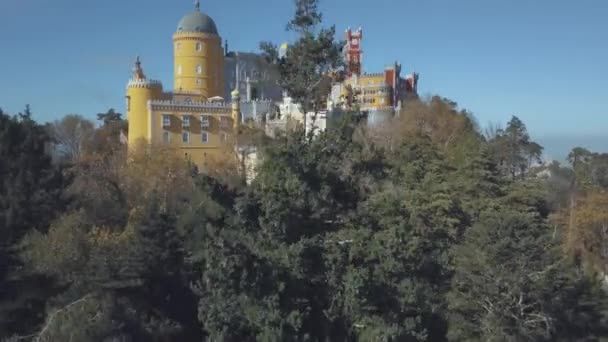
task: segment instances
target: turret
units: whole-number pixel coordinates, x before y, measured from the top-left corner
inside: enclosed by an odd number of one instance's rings
[[[133,147],[138,140],[142,139],[149,143],[151,132],[151,125],[148,107],[148,101],[161,98],[163,93],[162,85],[159,81],[149,80],[146,77],[141,66],[141,62],[138,56],[135,62],[132,76],[127,85],[127,107],[126,114],[129,126],[128,141],[128,146]]]
[[[174,89],[200,93],[203,99],[224,95],[224,80],[223,69],[225,52],[221,45],[221,40],[215,23],[212,18],[200,11],[200,3],[196,1],[194,10],[182,18],[179,23],[176,32],[173,36],[174,48]]]

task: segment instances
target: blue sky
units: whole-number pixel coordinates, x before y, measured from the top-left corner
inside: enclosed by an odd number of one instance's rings
[[[321,0],[325,25],[335,24],[341,39],[347,27],[363,27],[364,70],[369,72],[380,71],[387,64],[399,59],[405,72],[420,72],[420,94],[439,94],[457,102],[474,113],[482,127],[490,122],[504,123],[513,115],[520,116],[534,137],[591,137],[608,142],[608,1],[604,0],[373,0]],[[191,0],[106,0],[0,0],[0,107],[9,112],[17,112],[29,103],[39,121],[53,120],[69,113],[79,113],[91,118],[97,113],[111,107],[124,111],[124,92],[134,56],[140,53],[147,76],[162,80],[167,89],[172,85],[172,53],[171,36],[180,18],[194,7]],[[256,51],[260,40],[279,42],[295,38],[283,28],[293,13],[293,0],[201,0],[201,8],[216,20],[222,38],[228,39],[231,50]]]

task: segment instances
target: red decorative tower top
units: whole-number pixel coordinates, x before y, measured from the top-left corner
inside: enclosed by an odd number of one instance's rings
[[[360,28],[354,33],[349,27],[346,33],[345,60],[347,68],[347,74],[350,78],[353,74],[359,76],[361,73],[361,60],[362,52],[361,47],[362,33],[362,29]]]

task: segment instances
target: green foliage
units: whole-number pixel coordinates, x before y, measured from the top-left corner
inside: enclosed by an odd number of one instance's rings
[[[507,125],[506,129],[497,131],[494,136],[490,137],[489,145],[495,161],[500,167],[504,175],[508,175],[513,179],[522,179],[526,178],[530,168],[536,163],[540,163],[540,158],[543,150],[542,146],[531,140],[524,123],[514,115]]]
[[[543,222],[533,215],[504,207],[484,213],[478,223],[469,231],[463,244],[455,249],[455,273],[449,298],[450,318],[450,339],[456,341],[557,341],[590,340],[597,334],[602,334],[600,312],[605,303],[605,296],[598,288],[598,283],[588,279],[563,257],[558,250],[558,241],[552,237],[552,232]]]
[[[26,333],[41,320],[42,316],[39,312],[42,308],[47,297],[55,290],[50,280],[38,274],[33,274],[24,269],[17,255],[19,250],[19,242],[29,232],[36,230],[45,231],[56,213],[63,209],[64,203],[60,195],[63,182],[61,171],[53,166],[47,148],[51,141],[43,126],[39,125],[32,119],[28,106],[24,112],[16,116],[10,116],[0,111],[0,295],[0,338],[16,333]]]
[[[318,0],[296,0],[296,12],[293,19],[289,22],[288,28],[299,33],[298,40],[290,44],[286,56],[280,60],[277,45],[270,42],[260,42],[260,48],[268,61],[276,66],[279,72],[279,84],[296,102],[302,105],[304,112],[312,111],[317,112],[324,109],[323,102],[330,90],[331,85],[328,73],[341,67],[342,63],[341,52],[343,44],[335,40],[335,27],[316,29],[322,17],[318,9]]]

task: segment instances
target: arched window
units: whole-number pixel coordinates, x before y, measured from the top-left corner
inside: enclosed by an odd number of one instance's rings
[[[179,41],[176,45],[176,47],[177,51],[181,51],[181,44]]]
[[[196,51],[202,51],[202,44],[201,42],[197,42],[196,45]]]
[[[203,69],[201,65],[197,65],[196,70],[196,71],[198,74],[202,74]]]
[[[182,64],[178,65],[177,71],[178,75],[181,75],[182,73],[182,67],[181,65]]]

